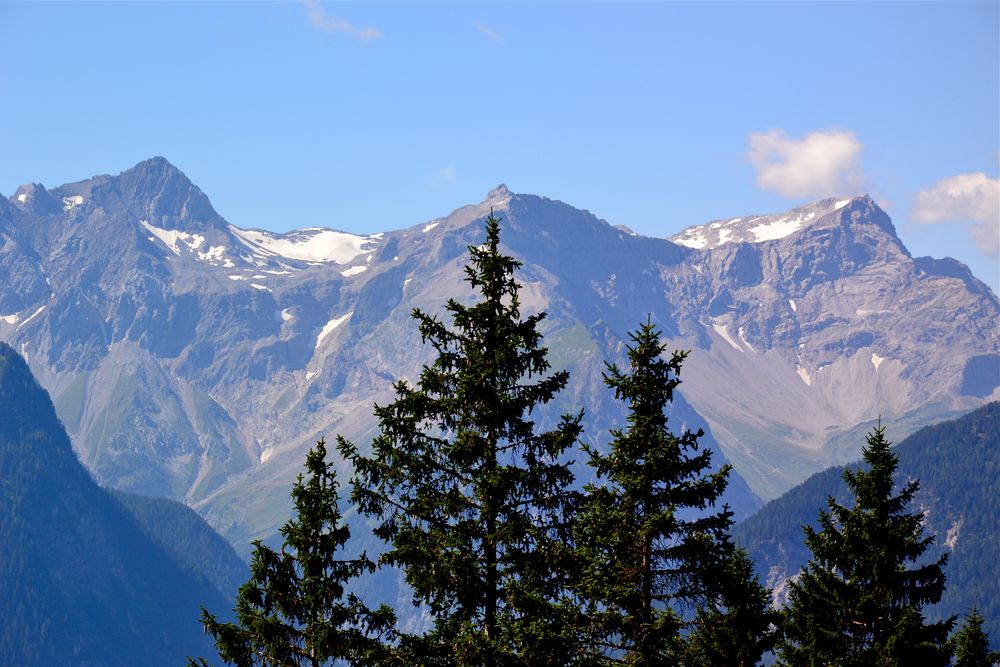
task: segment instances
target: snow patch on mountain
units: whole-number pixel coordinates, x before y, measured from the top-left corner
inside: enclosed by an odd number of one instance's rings
[[[799,230],[805,222],[809,221],[815,217],[815,212],[812,212],[807,215],[797,217],[793,219],[781,218],[777,220],[766,222],[749,229],[749,232],[753,235],[756,242],[760,242],[784,238]]]
[[[349,312],[339,317],[330,320],[323,328],[318,335],[316,343],[316,348],[318,349],[323,339],[348,319],[352,315],[353,311],[349,311]]]
[[[0,319],[6,323],[12,325],[17,323],[19,319],[19,314],[12,314],[10,315],[0,315]]]
[[[198,260],[213,262],[225,260],[225,247],[220,245],[218,246],[212,246],[204,253],[198,252]]]
[[[350,277],[362,273],[367,270],[368,266],[364,265],[357,266],[351,267],[341,272],[341,276]]]
[[[877,373],[880,364],[886,359],[872,352],[871,358],[871,362],[874,367]]]
[[[182,231],[176,230],[168,230],[157,227],[150,224],[145,220],[140,220],[140,224],[157,238],[175,254],[181,256],[181,251],[177,242],[182,241],[192,249],[197,249],[204,241],[204,237],[197,235],[192,235]]]
[[[738,351],[743,352],[743,350],[732,338],[729,334],[725,325],[713,323],[712,328],[731,346]]]
[[[182,248],[186,247],[189,252],[193,253],[198,260],[214,266],[221,266],[225,268],[235,268],[235,263],[226,256],[227,248],[223,245],[210,246],[205,251],[199,251],[206,244],[206,239],[202,234],[184,232],[179,230],[169,230],[157,227],[144,220],[140,220],[140,225],[154,236],[147,237],[152,241],[158,239],[177,256],[182,256]]]
[[[42,305],[27,318],[18,325],[19,328],[23,327],[29,323],[44,311],[46,306]]]
[[[694,229],[683,232],[681,236],[674,239],[674,242],[678,244],[697,249],[705,248],[708,244],[708,240],[704,234],[697,233],[698,228],[694,228]]]
[[[78,195],[73,195],[75,196],[63,197],[63,210],[67,212],[80,205],[83,203],[84,199],[82,196]]]
[[[320,228],[308,228],[283,234],[277,234],[256,230],[243,230],[231,225],[229,230],[258,257],[271,257],[275,256],[309,262],[345,264],[362,254],[371,253],[379,240],[374,236],[362,236]]]
[[[696,249],[713,249],[729,243],[760,243],[785,238],[852,202],[854,198],[837,201],[830,199],[824,200],[805,206],[799,207],[783,214],[731,218],[727,220],[716,220],[706,224],[688,227],[668,239],[677,244]]]

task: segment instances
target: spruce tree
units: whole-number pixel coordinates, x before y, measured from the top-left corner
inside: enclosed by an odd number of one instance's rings
[[[307,478],[300,474],[292,490],[295,514],[282,528],[283,546],[278,553],[257,540],[251,564],[251,578],[240,588],[236,602],[237,623],[223,623],[203,608],[202,619],[206,632],[214,637],[220,659],[240,667],[263,666],[307,666],[332,665],[337,659],[358,665],[374,665],[387,655],[382,645],[392,631],[395,620],[393,612],[385,605],[372,612],[352,593],[346,593],[345,586],[354,577],[374,571],[375,564],[362,553],[357,559],[341,560],[336,557],[350,537],[350,530],[342,521],[335,470],[326,462],[325,442],[321,440],[308,454],[306,460]]]
[[[784,636],[780,649],[783,663],[790,666],[830,664],[861,667],[922,665],[949,665],[950,653],[947,638],[954,619],[931,623],[924,620],[921,607],[938,602],[945,587],[944,567],[947,553],[934,562],[918,564],[934,537],[924,535],[921,513],[906,511],[918,488],[918,481],[909,481],[895,496],[893,477],[899,461],[884,436],[884,427],[878,425],[868,437],[863,453],[867,469],[847,470],[842,474],[855,500],[853,507],[846,507],[829,498],[827,511],[820,511],[819,530],[804,526],[807,544],[813,556],[796,581],[790,582],[790,603],[784,613]]]
[[[722,570],[722,578],[716,581],[707,600],[699,606],[693,625],[687,637],[682,664],[688,667],[751,667],[758,664],[764,655],[773,649],[777,638],[777,628],[780,623],[780,614],[772,607],[770,591],[759,583],[755,573],[753,561],[744,549],[733,547]]]
[[[984,619],[975,607],[967,615],[963,624],[952,640],[954,651],[954,667],[992,667],[1000,664],[1000,652],[991,651],[989,637],[983,629]]]
[[[729,465],[711,473],[711,451],[698,447],[702,430],[676,435],[669,430],[666,409],[672,398],[686,353],[677,351],[667,360],[656,329],[649,321],[632,335],[627,351],[630,367],[626,372],[608,363],[605,382],[628,406],[627,429],[614,431],[608,454],[586,447],[597,481],[589,486],[577,520],[576,542],[583,575],[577,589],[594,620],[594,649],[611,661],[639,665],[677,664],[686,652],[685,639],[691,610],[713,604],[716,613],[702,624],[703,642],[725,642],[721,637],[709,638],[733,619],[727,611],[738,603],[726,603],[726,586],[735,585],[752,591],[754,601],[766,595],[745,567],[735,583],[730,579],[745,562],[736,560],[735,547],[727,535],[733,519],[729,508],[714,509],[727,484]]]
[[[402,380],[395,384],[396,400],[374,409],[381,428],[367,457],[350,445],[341,450],[355,464],[356,478],[352,496],[362,510],[380,521],[375,533],[389,544],[382,561],[401,568],[418,604],[427,606],[434,627],[422,638],[411,638],[403,646],[421,653],[411,657],[411,662],[467,665],[566,664],[573,650],[572,628],[555,602],[564,586],[563,547],[573,496],[569,489],[574,477],[563,454],[577,441],[582,413],[564,417],[553,430],[541,432],[531,418],[567,384],[568,372],[551,372],[539,330],[544,313],[522,317],[514,273],[521,263],[500,252],[500,221],[491,214],[486,221],[486,243],[470,249],[465,279],[479,295],[474,305],[464,305],[452,299],[446,305],[453,327],[417,309],[413,313],[423,340],[434,348],[437,359],[423,369],[415,387]]]

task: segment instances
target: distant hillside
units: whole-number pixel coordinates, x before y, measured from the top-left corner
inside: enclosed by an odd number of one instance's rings
[[[210,647],[198,621],[200,603],[222,610],[233,606],[207,580],[225,581],[230,577],[213,575],[214,565],[201,576],[181,566],[182,558],[164,552],[119,501],[97,486],[77,459],[47,394],[39,387],[21,356],[0,342],[0,581],[0,665],[45,665],[180,665],[187,655],[203,654]],[[158,528],[165,542],[171,525],[182,525],[187,531],[176,552],[207,538],[183,518],[170,520]],[[140,516],[161,509],[160,517],[177,516],[158,503],[123,499]]]
[[[930,558],[944,550],[952,552],[946,569],[947,588],[940,604],[929,613],[933,615],[962,615],[975,605],[986,619],[985,627],[995,645],[1000,644],[1000,538],[1000,403],[993,402],[958,419],[923,428],[904,440],[896,449],[900,457],[899,478],[920,480],[916,503],[925,512],[927,533],[937,535]],[[831,495],[843,502],[850,498],[841,476],[843,468],[836,467],[814,475],[736,526],[735,533],[738,540],[749,549],[757,564],[762,579],[782,596],[785,580],[797,572],[810,556],[804,545],[801,525],[816,525],[819,510],[826,507],[826,498]]]
[[[111,495],[134,516],[148,536],[183,568],[199,576],[216,589],[228,600],[235,599],[238,589],[249,577],[249,569],[246,563],[239,558],[231,545],[215,531],[193,510],[178,502],[163,498],[154,498],[111,490]]]

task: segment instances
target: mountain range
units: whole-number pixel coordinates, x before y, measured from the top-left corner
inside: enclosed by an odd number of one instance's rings
[[[104,175],[50,189],[31,183],[0,199],[0,337],[23,354],[53,401],[83,463],[105,487],[183,500],[244,551],[251,538],[272,536],[289,512],[288,490],[311,443],[340,433],[364,446],[374,434],[373,403],[390,401],[396,379],[413,380],[430,357],[409,314],[414,307],[440,314],[447,299],[469,300],[472,292],[462,279],[467,246],[482,243],[484,218],[491,210],[502,219],[504,248],[525,263],[519,275],[524,311],[547,311],[544,333],[554,367],[571,371],[571,384],[540,422],[584,407],[586,440],[601,445],[624,415],[603,383],[604,361],[622,362],[629,332],[650,316],[671,347],[691,350],[671,417],[673,426],[705,429],[705,443],[735,467],[728,499],[741,517],[820,470],[858,458],[864,432],[880,417],[896,440],[922,426],[1000,399],[1000,305],[995,294],[956,260],[910,256],[887,214],[868,196],[822,200],[781,214],[734,217],[693,226],[668,239],[641,236],[561,202],[496,187],[481,201],[436,219],[363,236],[313,227],[284,233],[239,228],[220,217],[204,193],[164,158],[152,158],[116,176]]]

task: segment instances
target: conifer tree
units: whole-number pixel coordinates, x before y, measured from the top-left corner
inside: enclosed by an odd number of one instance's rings
[[[865,666],[949,665],[950,653],[947,637],[954,619],[927,624],[922,615],[922,606],[939,602],[945,583],[944,567],[948,554],[931,563],[917,563],[934,539],[923,534],[922,515],[906,511],[918,488],[916,480],[906,483],[897,495],[892,495],[898,459],[884,436],[884,427],[878,425],[868,437],[863,453],[868,469],[846,470],[843,476],[855,500],[853,508],[840,505],[832,497],[828,499],[828,511],[820,511],[819,530],[805,526],[806,542],[813,555],[797,581],[790,582],[790,603],[785,611],[784,636],[780,649],[782,661],[789,666],[831,664],[860,667]]]
[[[401,568],[417,602],[427,606],[434,626],[423,638],[412,638],[406,645],[423,653],[410,659],[416,664],[498,665],[567,664],[573,650],[572,624],[566,623],[556,602],[564,585],[563,541],[574,495],[569,490],[573,476],[564,455],[579,437],[582,414],[564,417],[553,430],[540,432],[531,418],[567,384],[568,372],[551,372],[538,328],[544,313],[522,317],[514,273],[521,263],[500,252],[500,224],[492,214],[486,220],[486,244],[471,248],[465,277],[480,299],[468,307],[450,299],[445,306],[454,327],[415,309],[423,342],[432,344],[437,356],[431,365],[424,367],[416,386],[397,381],[394,402],[374,408],[381,428],[367,457],[352,446],[342,447],[343,454],[355,463],[356,477],[352,497],[363,511],[381,521],[375,533],[389,544],[382,561]]]
[[[1000,664],[1000,652],[991,651],[989,637],[983,629],[984,619],[975,607],[967,615],[963,624],[952,640],[954,651],[954,667],[993,667]]]
[[[339,561],[336,557],[350,537],[350,530],[342,521],[335,470],[326,462],[325,442],[321,440],[308,454],[306,460],[307,478],[300,474],[292,490],[295,514],[280,530],[284,540],[282,550],[276,552],[259,541],[254,542],[250,579],[240,588],[236,602],[237,623],[223,623],[203,608],[202,619],[206,632],[214,637],[220,659],[240,667],[262,666],[271,667],[332,665],[337,659],[358,665],[374,665],[387,655],[382,645],[395,624],[394,613],[385,605],[372,612],[352,593],[345,594],[345,585],[356,576],[374,571],[374,563],[363,554],[355,559]],[[189,664],[208,664],[203,659]]]
[[[727,484],[729,465],[711,473],[711,451],[698,448],[703,431],[672,434],[665,411],[673,396],[686,353],[677,351],[667,360],[656,329],[649,321],[632,335],[628,353],[630,367],[626,372],[609,363],[604,382],[628,405],[627,429],[612,431],[613,440],[607,455],[586,447],[598,483],[589,485],[577,522],[576,544],[583,575],[577,590],[594,618],[595,648],[610,661],[638,665],[678,664],[685,653],[686,619],[680,614],[700,606],[713,605],[716,613],[702,624],[702,642],[726,643],[722,637],[710,637],[732,622],[738,603],[727,602],[725,587],[733,585],[752,591],[753,601],[766,596],[736,553],[728,534],[733,519],[729,508],[714,509]]]
[[[722,578],[715,583],[707,600],[699,606],[693,625],[687,637],[682,664],[686,667],[751,667],[758,664],[764,655],[774,648],[777,637],[777,628],[780,623],[780,614],[772,607],[770,590],[760,584],[754,572],[754,563],[745,549],[733,547],[722,570]]]

